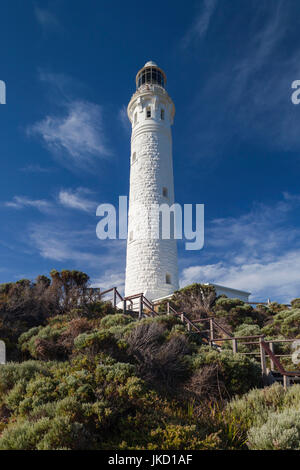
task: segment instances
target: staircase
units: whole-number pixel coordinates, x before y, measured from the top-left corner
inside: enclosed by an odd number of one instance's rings
[[[220,317],[210,317],[193,320],[189,319],[187,314],[183,312],[177,312],[167,301],[167,311],[158,313],[155,308],[158,304],[155,305],[150,301],[141,293],[126,297],[122,297],[117,288],[112,288],[100,293],[101,297],[111,292],[113,293],[112,303],[115,308],[117,307],[117,298],[121,300],[124,313],[137,315],[139,319],[161,315],[173,315],[179,317],[188,330],[200,335],[203,342],[208,345],[218,350],[222,350],[222,343],[230,341],[232,344],[232,350],[234,354],[242,354],[252,356],[259,358],[261,367],[263,382],[266,387],[276,382],[282,383],[285,388],[295,383],[300,383],[300,371],[287,371],[281,363],[279,357],[291,357],[291,354],[279,355],[274,353],[274,343],[292,343],[295,339],[275,340],[265,340],[264,335],[256,335],[239,337],[235,337],[222,326],[219,322]],[[237,351],[240,344],[248,345],[254,345],[258,347],[258,351],[248,352]],[[204,324],[205,329],[199,328],[198,324]],[[269,367],[266,366],[269,362]]]

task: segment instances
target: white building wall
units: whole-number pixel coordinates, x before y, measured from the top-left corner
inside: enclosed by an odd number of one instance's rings
[[[128,107],[128,115],[132,125],[131,152],[130,185],[128,229],[125,296],[142,293],[151,300],[167,295],[178,289],[178,271],[177,248],[176,240],[151,239],[146,236],[144,240],[140,238],[147,224],[147,219],[150,214],[151,206],[155,203],[161,204],[166,203],[170,205],[174,204],[174,187],[173,176],[171,127],[175,111],[173,102],[162,87],[155,85],[143,85],[133,96]],[[169,197],[164,197],[163,188],[167,189]],[[151,118],[147,118],[147,111],[150,107],[151,111]],[[161,119],[161,109],[164,109],[164,119]],[[171,283],[166,282],[167,273],[170,277]]]
[[[249,296],[252,294],[249,292],[243,291],[236,289],[231,288],[224,286],[219,285],[210,283],[206,284],[206,285],[210,285],[214,286],[216,292],[216,296],[225,295],[229,298],[237,298],[245,302],[249,302]]]

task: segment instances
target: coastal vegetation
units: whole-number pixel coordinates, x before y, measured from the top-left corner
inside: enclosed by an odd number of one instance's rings
[[[0,449],[44,450],[67,449],[71,450],[90,449],[104,450],[147,449],[153,450],[196,449],[208,450],[221,449],[300,449],[300,385],[294,385],[285,391],[279,383],[263,389],[260,365],[255,359],[241,353],[234,354],[226,345],[220,349],[208,346],[200,335],[186,329],[178,316],[165,314],[163,304],[159,315],[139,320],[134,312],[124,313],[101,299],[101,295],[90,288],[88,275],[77,271],[51,271],[50,277],[40,276],[33,282],[26,280],[0,285],[0,339],[6,342],[8,364],[0,366]],[[193,319],[206,317],[213,314],[233,336],[244,336],[262,334],[270,338],[300,338],[300,299],[293,300],[290,307],[274,303],[267,306],[259,305],[255,308],[237,299],[217,298],[213,288],[194,284],[175,293],[170,302],[172,306]]]

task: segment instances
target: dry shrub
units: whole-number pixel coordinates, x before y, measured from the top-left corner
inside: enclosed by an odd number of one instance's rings
[[[74,345],[74,340],[78,335],[92,330],[92,326],[91,324],[87,319],[83,318],[79,318],[72,320],[69,324],[67,331],[65,331],[62,335],[60,340],[60,344],[69,352],[67,353],[71,353],[72,350]]]
[[[186,355],[191,351],[187,339],[182,335],[172,336],[167,342],[164,337],[165,329],[163,326],[156,323],[149,324],[142,324],[136,327],[127,338],[127,342],[129,345],[128,352],[135,360],[137,364],[138,373],[145,381],[159,389],[168,392],[174,391],[174,386],[183,380],[186,380],[189,374],[188,366],[184,359]]]
[[[43,338],[37,338],[35,341],[35,345],[36,355],[39,359],[44,360],[63,360],[67,358],[67,351],[65,347],[61,344],[53,342],[54,341],[49,341]]]
[[[213,401],[222,400],[227,394],[224,382],[220,379],[219,375],[219,369],[217,364],[213,364],[211,365],[206,365],[196,371],[185,384],[183,388],[183,392],[187,399],[192,400],[198,405],[203,405],[203,400],[212,402]]]

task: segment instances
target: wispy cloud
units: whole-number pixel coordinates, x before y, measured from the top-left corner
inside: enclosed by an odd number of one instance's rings
[[[49,173],[55,170],[53,169],[55,168],[43,167],[38,164],[31,164],[19,169],[21,170],[20,171],[27,173]]]
[[[206,261],[201,265],[194,265],[182,270],[181,285],[185,285],[195,282],[213,282],[235,288],[251,291],[254,299],[265,300],[269,297],[286,302],[290,301],[294,297],[300,295],[300,229],[293,226],[292,217],[300,209],[300,196],[284,193],[283,198],[274,205],[255,204],[251,211],[236,218],[232,217],[214,220],[207,224],[206,234],[207,245],[202,253]],[[210,258],[218,259],[218,262],[209,262]]]
[[[75,263],[85,263],[89,265],[94,265],[96,262],[96,258],[94,254],[89,252],[85,247],[86,242],[88,237],[93,235],[89,230],[74,230],[70,231],[65,228],[61,228],[57,225],[53,224],[33,224],[30,230],[30,240],[43,258],[61,262],[71,260]]]
[[[106,145],[103,128],[103,111],[101,106],[87,101],[73,101],[64,105],[65,112],[61,115],[53,116],[47,116],[41,121],[36,123],[28,129],[28,133],[32,135],[36,135],[40,137],[50,152],[59,157],[63,161],[68,157],[68,163],[81,168],[87,168],[93,164],[95,158],[103,158],[108,156],[110,152]]]
[[[90,195],[91,191],[85,188],[78,188],[75,190],[63,189],[59,191],[58,200],[63,206],[68,208],[80,210],[86,212],[91,212],[96,209],[97,203],[87,198],[86,195]]]
[[[122,294],[124,290],[125,282],[125,274],[124,270],[120,271],[116,270],[113,271],[108,269],[104,272],[100,278],[96,278],[92,280],[92,285],[93,287],[97,287],[103,290],[108,289],[112,287],[117,287],[122,296]]]
[[[53,206],[49,201],[43,200],[36,200],[30,199],[26,197],[20,196],[14,196],[12,201],[8,201],[4,203],[4,206],[15,209],[22,209],[27,207],[34,208],[35,208],[42,212],[48,212]]]
[[[120,123],[121,121],[122,126],[126,132],[126,133],[130,133],[131,129],[130,121],[129,120],[127,114],[127,108],[124,104],[121,109],[120,108],[118,116]]]
[[[101,241],[97,239],[96,234],[95,227],[89,226],[83,229],[74,229],[73,225],[70,229],[65,223],[60,223],[56,222],[52,223],[33,224],[29,229],[29,235],[27,239],[32,250],[37,251],[42,258],[51,260],[58,263],[71,264],[86,272],[87,270],[94,273],[94,284],[111,287],[124,284],[120,273],[125,273],[125,261],[126,245],[124,240]]]
[[[59,30],[61,27],[60,23],[54,13],[50,11],[50,10],[36,5],[34,8],[34,13],[37,20],[40,25],[45,29]]]
[[[268,297],[275,301],[279,301],[288,303],[293,298],[299,297],[300,293],[300,250],[292,251],[283,254],[275,256],[274,261],[264,262],[265,261],[257,262],[254,261],[238,265],[231,265],[224,262],[220,262],[216,264],[190,267],[183,270],[181,282],[182,286],[203,280],[207,282],[212,282],[234,288],[252,292],[252,300],[265,301]]]
[[[299,109],[291,103],[291,84],[299,75],[300,51],[293,43],[287,48],[285,43],[287,29],[291,27],[293,10],[292,5],[280,0],[273,2],[259,0],[253,2],[254,13],[241,33],[240,43],[232,55],[232,50],[224,47],[223,54],[216,62],[212,59],[213,70],[202,84],[197,96],[191,104],[191,116],[196,114],[200,117],[191,123],[195,136],[197,128],[197,147],[205,148],[205,156],[219,156],[229,148],[233,149],[241,142],[262,143],[273,151],[300,151],[300,142],[298,135],[298,121]],[[232,10],[233,22],[224,26],[223,34],[232,35],[234,31],[232,26],[241,14]],[[201,107],[201,113],[197,112]]]
[[[209,28],[210,23],[213,15],[216,9],[218,0],[203,0],[202,8],[201,8],[200,12],[196,18],[193,25],[191,27],[187,32],[184,37],[182,41],[182,45],[185,49],[193,40],[204,38]]]

